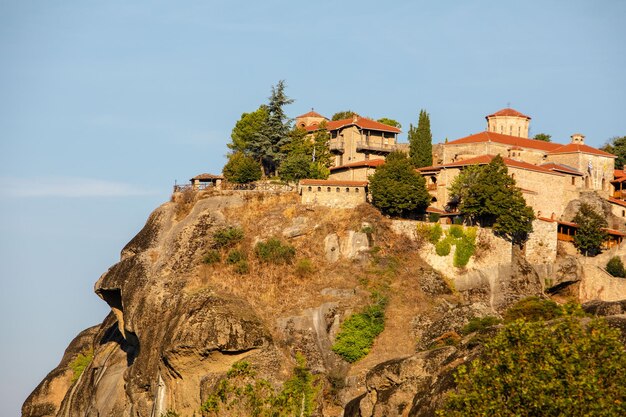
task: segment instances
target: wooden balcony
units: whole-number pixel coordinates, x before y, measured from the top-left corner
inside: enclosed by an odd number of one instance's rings
[[[396,144],[386,144],[366,142],[356,142],[356,148],[357,152],[362,152],[364,151],[369,153],[382,154],[382,155],[390,153],[396,150]]]
[[[613,194],[613,198],[624,200],[626,200],[626,190],[615,190]]]

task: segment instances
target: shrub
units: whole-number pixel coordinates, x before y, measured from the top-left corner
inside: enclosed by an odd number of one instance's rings
[[[463,223],[463,218],[460,216],[455,216],[453,219],[453,224],[456,225],[462,225]]]
[[[217,231],[213,234],[213,244],[215,248],[220,249],[225,248],[229,248],[242,241],[244,237],[244,233],[242,229],[237,227],[226,227],[228,228],[221,229]]]
[[[449,234],[455,238],[461,238],[465,236],[464,233],[462,226],[456,225],[452,225],[449,230]]]
[[[448,240],[445,239],[441,241],[436,243],[435,248],[437,255],[442,256],[448,256],[451,250],[451,246]]]
[[[455,267],[462,267],[466,266],[474,252],[475,248],[474,242],[466,237],[459,239],[456,243],[456,250],[454,256],[453,263]]]
[[[443,233],[441,225],[437,223],[430,227],[429,231],[430,231],[429,235],[429,239],[430,243],[435,244],[438,242],[441,237]]]
[[[258,242],[255,248],[255,254],[260,260],[267,263],[282,264],[290,264],[295,256],[295,249],[292,245],[284,244],[278,239],[272,238],[265,242]]]
[[[558,304],[551,300],[540,298],[536,296],[532,296],[523,299],[517,302],[504,313],[504,317],[507,322],[522,319],[529,321],[550,320],[559,317],[563,315],[563,310]]]
[[[489,316],[484,317],[474,317],[462,328],[461,333],[465,335],[478,331],[482,330],[489,327],[494,326],[502,322],[497,317]]]
[[[203,263],[210,265],[212,264],[219,263],[221,260],[221,255],[219,251],[215,250],[211,250],[206,253],[206,254],[203,259]]]
[[[333,345],[332,350],[346,360],[351,363],[355,362],[368,354],[374,340],[384,329],[384,311],[386,304],[386,298],[378,298],[377,302],[367,307],[363,312],[352,315],[344,321]]]
[[[615,256],[610,259],[606,265],[606,271],[610,274],[615,277],[619,277],[623,278],[626,277],[626,272],[623,263],[619,257]]]
[[[440,218],[440,214],[436,213],[428,213],[428,221],[433,223],[438,222]]]
[[[313,264],[310,259],[301,259],[297,262],[295,270],[296,274],[300,277],[304,277],[310,275],[314,270]]]
[[[172,409],[168,410],[164,413],[161,413],[161,417],[180,417],[180,414],[174,410],[170,410]]]
[[[437,411],[437,415],[446,417],[477,416],[527,417],[534,416],[625,416],[626,392],[626,350],[620,340],[620,332],[611,328],[602,320],[594,320],[588,323],[571,317],[549,323],[516,321],[507,325],[485,345],[484,353],[468,366],[460,365],[455,374],[456,390],[449,395],[442,409]]]
[[[242,251],[238,250],[233,250],[228,253],[226,260],[226,264],[232,265],[236,264],[246,259],[245,255]]]
[[[71,383],[76,382],[93,359],[94,352],[92,348],[89,348],[82,351],[69,363],[69,367],[73,372]]]
[[[249,271],[249,265],[247,260],[243,259],[242,259],[235,264],[235,268],[234,269],[236,273],[240,275],[244,275],[248,273]]]

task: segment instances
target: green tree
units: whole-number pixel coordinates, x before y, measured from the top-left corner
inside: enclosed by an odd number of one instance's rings
[[[459,211],[471,223],[477,222],[482,226],[492,226],[494,231],[506,237],[515,243],[519,243],[525,239],[528,233],[532,231],[532,222],[535,218],[532,208],[528,207],[520,191],[516,186],[514,179],[509,176],[507,168],[502,158],[498,155],[487,165],[467,171],[467,175],[458,175],[451,186],[452,195],[460,198]]]
[[[356,114],[356,113],[350,110],[345,110],[347,111],[340,111],[334,114],[331,119],[333,121],[341,120],[345,119],[352,118],[352,116]]]
[[[431,197],[426,189],[424,177],[417,173],[404,153],[400,152],[393,152],[387,156],[385,164],[376,169],[375,173],[369,178],[370,182],[369,187],[371,192],[373,205],[386,214],[403,216],[415,212],[422,212],[428,207]]]
[[[430,128],[430,123],[429,114],[423,109],[420,111],[417,128],[415,128],[411,125],[408,133],[409,147],[409,154],[413,165],[417,168],[424,167],[432,165],[432,136]]]
[[[309,156],[302,153],[293,153],[288,155],[281,165],[280,174],[281,179],[288,181],[296,181],[305,178],[311,178],[311,166],[312,162]]]
[[[285,95],[285,83],[281,79],[276,86],[272,86],[272,91],[267,108],[267,116],[266,121],[255,135],[254,140],[251,142],[250,147],[252,154],[261,162],[265,175],[270,175],[275,174],[280,164],[286,155],[284,149],[291,139],[289,133],[291,129],[291,123],[284,112],[283,107],[294,102]]]
[[[577,224],[578,228],[574,237],[574,245],[586,256],[594,256],[601,252],[601,246],[608,236],[603,228],[607,228],[607,222],[604,216],[594,210],[593,207],[586,203],[581,203],[579,210],[572,221]]]
[[[397,121],[396,120],[384,117],[377,120],[380,123],[386,124],[386,125],[398,128],[401,128],[401,124]]]
[[[267,106],[261,105],[256,111],[249,113],[243,113],[240,119],[236,124],[231,133],[231,142],[226,146],[234,152],[241,152],[248,155],[252,154],[252,145],[256,139],[257,133],[261,131],[267,120],[268,115]]]
[[[247,183],[259,180],[262,175],[261,168],[258,162],[250,156],[246,156],[243,152],[237,152],[230,155],[228,160],[223,169],[224,176],[228,181],[238,183]]]
[[[547,142],[551,142],[551,135],[543,133],[538,133],[540,134],[536,134],[533,139]]]
[[[600,149],[604,151],[612,154],[617,156],[617,159],[615,161],[615,169],[623,169],[626,162],[626,136],[621,137],[615,137],[611,139],[602,147]]]
[[[558,416],[626,416],[626,350],[620,340],[619,330],[609,328],[605,321],[598,319],[586,323],[578,318],[569,316],[547,323],[543,321],[528,322],[517,320],[505,326],[491,341],[487,342],[480,358],[473,361],[469,367],[463,365],[458,368],[455,378],[457,385],[456,390],[449,395],[442,410],[437,411],[438,416],[499,416],[503,417]]]

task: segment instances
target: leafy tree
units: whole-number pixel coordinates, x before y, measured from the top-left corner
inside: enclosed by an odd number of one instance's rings
[[[246,156],[243,152],[237,152],[230,155],[228,160],[223,169],[224,176],[228,181],[238,183],[247,183],[259,180],[262,175],[261,168],[258,162],[250,156]]]
[[[387,118],[384,117],[377,120],[380,123],[386,124],[387,125],[398,128],[401,128],[401,124],[397,121],[393,119]]]
[[[281,165],[280,174],[281,179],[288,181],[296,181],[305,178],[311,178],[311,166],[312,162],[309,156],[302,153],[293,153],[288,155]]]
[[[458,208],[460,202],[467,199],[470,188],[471,189],[477,185],[482,171],[482,166],[478,165],[470,165],[463,168],[454,180],[449,188],[450,204],[453,208]]]
[[[423,109],[420,111],[417,128],[415,128],[411,125],[408,133],[409,147],[409,154],[413,165],[417,168],[424,167],[432,165],[432,136],[430,128],[430,121],[428,113]]]
[[[267,116],[266,121],[255,135],[254,139],[250,146],[252,154],[261,162],[265,175],[275,174],[278,167],[286,155],[284,149],[291,139],[289,133],[290,129],[290,121],[285,114],[283,108],[286,105],[290,104],[294,101],[287,97],[284,91],[285,87],[284,81],[280,80],[277,85],[272,87],[272,91],[267,108]]]
[[[605,321],[598,319],[586,323],[578,318],[569,316],[547,323],[543,321],[528,322],[517,320],[507,325],[490,341],[486,343],[483,354],[468,366],[463,365],[459,367],[455,376],[457,387],[449,396],[442,410],[437,411],[438,416],[500,416],[505,417],[548,416],[626,416],[626,350],[620,340],[620,331],[609,328]]]
[[[241,152],[248,155],[252,153],[252,145],[256,139],[256,134],[261,131],[267,120],[268,115],[267,106],[261,105],[257,110],[251,113],[243,113],[240,119],[236,124],[231,133],[231,142],[227,145],[233,152]]]
[[[384,165],[380,166],[370,178],[369,186],[372,196],[372,203],[384,213],[392,215],[406,215],[416,211],[420,212],[425,210],[429,204],[431,198],[426,188],[424,178],[416,172],[405,154],[401,152],[392,152],[388,156]]]
[[[586,203],[581,203],[579,210],[573,220],[578,226],[574,239],[574,245],[586,256],[594,256],[601,252],[601,246],[606,239],[607,235],[603,228],[607,227],[607,221],[602,215],[594,210],[593,207]]]
[[[626,277],[626,271],[624,268],[623,262],[621,260],[618,256],[613,256],[607,263],[606,267],[606,271],[610,274],[615,277],[619,277],[623,278]]]
[[[543,133],[538,133],[540,134],[536,134],[533,139],[547,142],[551,142],[551,135]]]
[[[615,137],[609,140],[609,142],[599,149],[617,156],[617,158],[615,161],[615,169],[622,169],[626,163],[626,135],[621,137]]]
[[[333,121],[341,120],[345,119],[352,118],[356,113],[350,110],[346,110],[344,111],[340,111],[334,114],[331,119]]]
[[[515,185],[514,179],[509,176],[507,168],[499,154],[488,164],[467,172],[464,176],[458,175],[450,188],[460,200],[459,211],[472,223],[477,222],[482,226],[492,226],[494,231],[517,243],[523,241],[532,229],[532,223],[534,216],[532,208],[528,207],[520,191]]]

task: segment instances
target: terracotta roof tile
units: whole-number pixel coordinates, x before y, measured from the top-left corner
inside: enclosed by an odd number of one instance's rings
[[[219,179],[223,179],[225,178],[221,175],[217,175],[205,173],[202,173],[190,179],[193,180],[208,180]]]
[[[505,108],[487,116],[485,117],[487,118],[495,116],[509,116],[522,117],[526,118],[530,120],[531,118],[532,117],[523,114],[511,108]]]
[[[551,151],[563,146],[564,145],[554,143],[506,135],[500,134],[493,132],[485,131],[448,142],[446,146],[450,145],[476,143],[492,142],[505,144],[513,147],[517,147],[535,149],[545,151]]]
[[[328,120],[327,118],[316,112],[312,110],[295,118],[315,117],[319,117]]]
[[[382,131],[395,133],[399,133],[402,131],[395,127],[391,126],[366,118],[357,115],[356,120],[352,117],[345,119],[334,121],[329,121],[327,124],[327,129],[330,131],[337,130],[341,128],[346,127],[351,125],[355,125],[363,129]]]
[[[308,179],[303,179],[298,183],[301,185],[326,186],[346,186],[359,187],[363,187],[368,185],[368,181],[357,181],[335,180],[330,180]]]
[[[370,167],[375,168],[384,164],[386,160],[382,159],[376,159],[372,160],[368,160],[360,161],[342,165],[341,166],[331,167],[329,171],[333,171],[341,169],[351,168],[366,167]]]
[[[436,166],[417,168],[419,172],[438,170],[442,168],[462,167],[472,165],[481,165],[488,164],[494,157],[494,155],[481,155],[476,157],[451,163]],[[521,161],[514,160],[509,158],[503,157],[503,161],[506,166],[516,168],[545,173],[561,176],[561,174],[550,169],[540,166]]]
[[[616,204],[621,206],[626,207],[626,201],[625,201],[618,199],[610,197],[609,196],[608,201],[611,203]]]
[[[613,158],[617,158],[615,155],[608,153],[584,144],[577,144],[572,143],[560,146],[559,148],[552,150],[547,153],[552,154],[577,153],[583,153],[596,155],[608,157]]]
[[[563,164],[551,163],[544,163],[546,164],[541,164],[540,166],[554,171],[566,173],[570,174],[575,175],[583,176],[584,174],[572,167]]]

